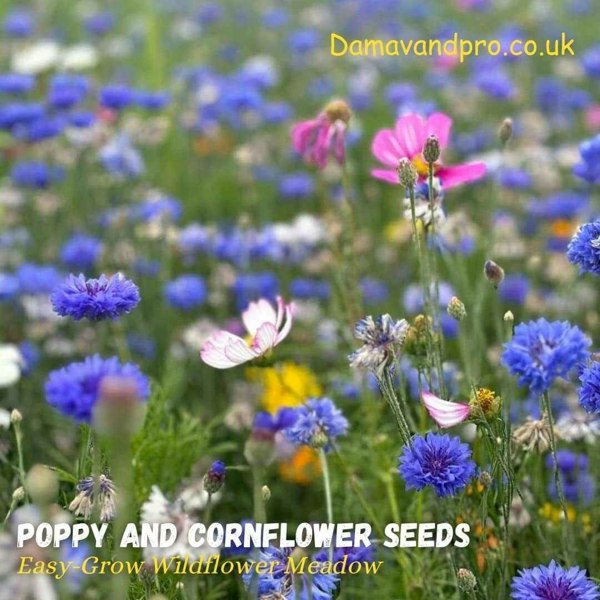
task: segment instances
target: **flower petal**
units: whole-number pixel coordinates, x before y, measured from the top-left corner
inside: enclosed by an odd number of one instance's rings
[[[277,345],[285,339],[288,335],[291,329],[293,320],[293,313],[296,306],[292,303],[285,306],[285,323],[277,335],[274,345]]]
[[[200,352],[201,359],[210,366],[221,369],[231,368],[240,364],[238,360],[233,360],[228,357],[225,350],[229,345],[241,343],[249,349],[243,340],[237,336],[226,331],[219,331],[209,338],[203,345]]]
[[[251,336],[255,336],[260,326],[265,323],[275,324],[277,321],[277,316],[274,309],[268,301],[264,299],[261,299],[256,302],[250,302],[247,308],[242,314],[242,318],[244,325]]]
[[[258,330],[252,342],[252,350],[259,356],[264,354],[274,346],[277,338],[277,329],[273,323],[264,323]]]
[[[452,119],[447,115],[443,113],[434,113],[427,119],[426,128],[427,136],[434,134],[438,137],[441,148],[445,148],[448,144],[452,123]]]
[[[446,166],[442,167],[437,173],[444,189],[451,188],[461,184],[476,180],[484,176],[486,172],[486,165],[482,162],[474,162],[460,165]]]
[[[372,152],[377,159],[385,165],[390,167],[397,168],[400,159],[407,156],[407,151],[398,139],[393,131],[389,129],[384,129],[377,132],[372,143]]]
[[[374,169],[370,172],[372,176],[378,179],[380,179],[393,184],[399,185],[399,176],[397,171],[395,170]]]
[[[470,413],[470,409],[469,405],[461,403],[449,402],[437,397],[429,392],[423,392],[422,397],[425,407],[434,421],[442,428],[448,428],[456,425],[462,422],[468,418]]]
[[[409,158],[411,158],[421,153],[427,137],[427,133],[426,124],[422,116],[416,113],[411,113],[401,117],[396,123],[395,128],[396,137],[405,149]]]

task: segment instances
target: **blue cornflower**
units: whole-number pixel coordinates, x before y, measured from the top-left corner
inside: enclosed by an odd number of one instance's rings
[[[581,63],[586,73],[589,77],[600,78],[600,44],[596,44],[584,52],[581,58]]]
[[[114,320],[122,315],[130,312],[140,303],[140,296],[138,287],[119,273],[107,278],[104,274],[98,279],[86,279],[84,275],[69,275],[65,282],[56,287],[51,294],[51,301],[55,312],[62,316],[68,316],[76,320],[80,320],[84,318],[95,321],[110,319]]]
[[[164,295],[167,301],[172,306],[184,310],[191,310],[203,304],[207,297],[207,289],[204,281],[201,276],[193,275],[181,275],[181,276],[167,283],[164,288]]]
[[[110,141],[99,150],[99,158],[105,168],[110,174],[119,178],[134,178],[139,176],[145,172],[145,167],[143,159],[140,153],[132,144],[128,136],[122,132],[113,137]]]
[[[0,105],[0,129],[11,130],[16,126],[26,124],[41,118],[46,114],[46,110],[42,104],[29,102],[14,102]]]
[[[432,486],[440,497],[455,494],[464,488],[474,476],[476,472],[476,465],[471,459],[472,454],[468,445],[461,442],[460,437],[452,437],[448,435],[429,432],[425,437],[418,435],[413,438],[411,444],[406,444],[400,457],[399,471],[405,482],[407,489],[421,490],[428,486]]]
[[[600,276],[600,220],[599,220],[582,225],[578,230],[569,243],[567,250],[567,256],[570,262],[578,266],[580,273],[590,272]]]
[[[519,571],[518,575],[513,578],[511,598],[515,600],[598,600],[600,596],[600,591],[598,587],[592,580],[588,578],[585,571],[577,566],[565,569],[552,560],[548,566],[543,565]]]
[[[47,265],[32,263],[24,263],[20,265],[15,274],[19,283],[19,293],[23,295],[34,295],[49,294],[59,282],[62,276],[58,269],[52,265]]]
[[[99,93],[99,103],[104,107],[113,110],[120,110],[132,104],[134,100],[134,92],[130,87],[123,85],[109,85],[102,88]]]
[[[8,37],[19,38],[24,38],[28,37],[33,33],[36,24],[33,13],[29,10],[23,7],[16,7],[8,12],[4,18],[2,26],[4,32]]]
[[[586,140],[580,144],[579,149],[581,157],[581,161],[573,166],[573,174],[590,183],[600,183],[600,133],[593,138]]]
[[[284,431],[287,438],[296,445],[306,445],[317,448],[330,449],[332,443],[338,436],[346,434],[348,427],[348,422],[341,412],[328,397],[310,399],[302,406],[296,409],[296,421],[292,426]]]
[[[147,199],[137,204],[132,205],[128,212],[128,220],[135,222],[168,221],[177,221],[181,218],[183,211],[182,206],[180,201],[171,197],[162,195],[157,197]]]
[[[226,464],[222,461],[218,460],[218,461],[213,462],[209,469],[204,476],[203,481],[204,490],[210,494],[216,493],[224,484],[226,476]]]
[[[579,392],[579,404],[589,413],[600,412],[600,362],[593,361],[590,365],[584,368],[579,378],[581,382],[581,386]]]
[[[100,386],[103,379],[108,376],[120,377],[133,380],[137,383],[138,395],[141,400],[146,400],[150,392],[149,380],[140,370],[138,366],[132,363],[121,364],[117,356],[105,359],[96,354],[88,357],[84,361],[71,363],[65,367],[52,371],[49,375],[45,385],[45,391],[47,402],[64,414],[71,417],[80,422],[90,422],[92,418],[92,413],[99,396]]]
[[[557,450],[556,456],[560,479],[564,495],[569,502],[589,504],[595,497],[595,482],[593,477],[588,471],[588,467],[589,461],[586,455],[577,453],[566,449]],[[556,500],[560,497],[553,477],[548,484],[548,492],[551,498]],[[549,470],[554,468],[554,457],[550,454],[546,459],[546,466]]]
[[[258,552],[257,560],[266,562],[273,567],[265,572],[255,572],[251,569],[243,575],[243,580],[246,587],[259,600],[269,598],[278,598],[286,600],[331,600],[340,578],[336,574],[321,573],[319,568],[316,573],[310,577],[305,574],[295,574],[289,563],[293,552],[292,548],[278,548],[270,546]],[[299,587],[299,594],[296,592]]]
[[[518,383],[529,388],[532,393],[541,394],[549,389],[555,379],[559,377],[565,377],[580,363],[588,357],[591,341],[577,326],[573,326],[566,321],[558,321],[550,322],[543,318],[517,325],[512,339],[503,346],[502,362],[513,376],[519,376]]]
[[[0,302],[6,302],[14,299],[19,293],[19,282],[17,277],[9,273],[4,272],[0,271]]]
[[[523,305],[525,302],[530,288],[529,278],[523,274],[516,273],[507,275],[503,281],[498,285],[498,296],[505,302],[518,305]]]
[[[0,73],[0,93],[13,94],[22,94],[31,91],[35,85],[35,78],[30,75],[15,73]]]
[[[64,243],[60,250],[60,258],[63,263],[70,268],[75,269],[87,269],[94,266],[98,260],[103,250],[103,245],[100,239],[79,233],[75,234]]]
[[[291,173],[283,176],[279,184],[279,193],[283,199],[301,199],[306,198],[314,194],[315,188],[314,182],[311,176],[305,173],[300,172],[298,173]]]
[[[10,173],[11,179],[14,185],[23,187],[38,188],[40,189],[48,187],[51,183],[62,180],[64,176],[64,171],[58,167],[54,167],[38,161],[23,161],[14,165]]]
[[[268,272],[247,273],[243,273],[238,276],[233,286],[233,292],[235,297],[236,305],[239,310],[245,309],[250,301],[262,298],[269,300],[274,300],[279,293],[279,282],[277,277],[273,272]]]
[[[48,102],[57,109],[69,109],[86,98],[90,88],[89,78],[80,75],[62,74],[57,74],[51,80],[48,95]]]

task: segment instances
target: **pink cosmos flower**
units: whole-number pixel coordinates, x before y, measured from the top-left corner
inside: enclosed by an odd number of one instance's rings
[[[339,100],[331,102],[317,118],[300,122],[294,125],[291,131],[292,146],[304,159],[309,164],[313,164],[322,169],[326,167],[329,156],[333,155],[341,166],[345,161],[345,134],[350,116],[350,109],[344,101]]]
[[[292,325],[294,304],[290,303],[286,305],[280,297],[277,297],[277,312],[267,300],[261,299],[256,302],[251,302],[246,310],[242,314],[242,320],[249,335],[249,341],[224,330],[219,331],[211,336],[203,345],[200,352],[201,358],[206,364],[219,369],[225,369],[234,367],[265,355],[287,337]]]
[[[419,175],[420,181],[426,181],[428,176],[428,165],[422,156],[422,150],[429,135],[436,135],[442,150],[447,146],[453,119],[442,113],[435,113],[427,118],[415,113],[411,113],[398,118],[394,129],[382,129],[376,135],[372,144],[372,151],[375,157],[388,168],[372,170],[372,176],[394,184],[399,184],[399,178],[397,170],[400,158],[407,158],[412,161]],[[446,166],[437,161],[434,165],[434,175],[439,178],[444,189],[452,187],[481,178],[486,173],[486,166],[482,161],[451,166]]]
[[[429,392],[422,392],[422,399],[429,414],[438,425],[443,428],[448,428],[456,425],[466,420],[470,414],[470,406],[466,404],[450,402],[437,397]]]

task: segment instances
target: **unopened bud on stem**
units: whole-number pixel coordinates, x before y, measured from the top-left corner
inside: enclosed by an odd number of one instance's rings
[[[487,260],[484,265],[484,274],[487,279],[497,288],[499,284],[503,281],[505,276],[504,269],[492,260]]]
[[[513,121],[509,118],[505,118],[500,126],[498,132],[498,136],[502,144],[506,144],[512,136],[513,130]]]
[[[399,160],[398,168],[399,180],[401,185],[406,188],[413,188],[416,184],[418,180],[418,173],[415,167],[411,161],[407,158],[403,158]]]
[[[441,150],[440,146],[439,139],[436,135],[432,134],[433,135],[429,135],[424,145],[422,153],[424,159],[428,164],[432,164],[436,162],[440,158]]]

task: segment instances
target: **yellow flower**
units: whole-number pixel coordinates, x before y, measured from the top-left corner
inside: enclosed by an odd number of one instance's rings
[[[318,382],[317,377],[308,367],[291,362],[285,362],[277,366],[259,369],[249,369],[249,379],[260,382],[263,386],[263,392],[261,398],[262,405],[269,413],[275,413],[282,407],[292,407],[302,405],[308,398],[322,396],[322,389]]]

